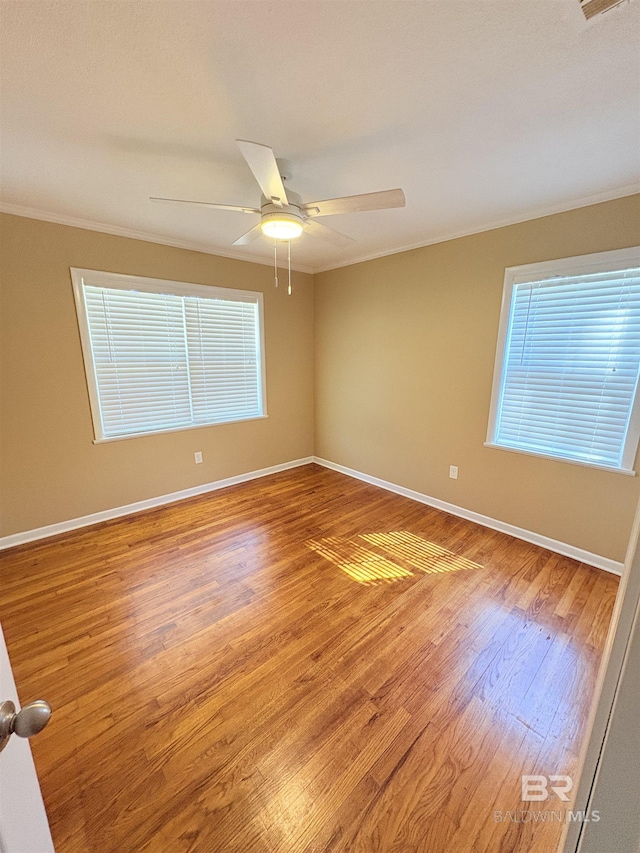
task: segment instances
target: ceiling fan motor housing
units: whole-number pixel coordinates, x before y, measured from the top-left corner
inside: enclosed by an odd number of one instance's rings
[[[301,199],[294,193],[288,190],[287,195],[290,204],[278,205],[263,196],[261,206],[261,224],[263,232],[269,236],[277,236],[276,230],[280,224],[284,229],[283,236],[279,239],[292,239],[300,235],[305,221],[301,211]],[[292,227],[289,231],[285,223],[290,223]]]

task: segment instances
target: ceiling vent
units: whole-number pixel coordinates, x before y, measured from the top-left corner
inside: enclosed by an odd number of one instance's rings
[[[580,4],[585,17],[587,20],[604,13],[629,1],[627,0],[580,0]]]

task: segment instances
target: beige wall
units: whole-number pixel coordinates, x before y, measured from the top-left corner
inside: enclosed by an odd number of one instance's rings
[[[313,454],[313,276],[294,273],[294,295],[289,298],[284,288],[274,289],[272,271],[266,266],[3,214],[0,219],[2,290],[0,352],[0,535],[7,535],[101,511]],[[71,266],[259,291],[264,292],[268,419],[215,426],[94,445],[89,405],[69,270]],[[196,466],[193,453],[202,450],[204,463]]]
[[[623,560],[640,488],[639,478],[484,447],[488,415],[505,267],[627,247],[640,243],[640,195],[535,220],[319,274],[315,278],[316,456],[615,560]],[[459,465],[459,480],[448,479],[449,464]]]
[[[615,560],[622,560],[640,487],[640,479],[484,447],[505,267],[640,244],[640,195],[462,238],[317,275],[313,277],[296,272],[294,297],[273,288],[271,270],[265,266],[7,215],[0,216],[2,290],[0,352],[0,537],[150,498],[314,454],[314,309],[315,315],[315,455]],[[70,266],[264,291],[265,304],[268,418],[94,445],[87,391],[69,273]],[[459,465],[459,480],[448,479],[449,464]],[[203,450],[204,464],[194,465],[193,451]]]

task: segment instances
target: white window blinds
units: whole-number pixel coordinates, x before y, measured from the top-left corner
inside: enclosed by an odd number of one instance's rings
[[[636,446],[630,447],[630,427],[637,388],[640,363],[640,268],[558,277],[513,284],[511,303],[493,442],[501,446],[614,468],[631,468]]]
[[[79,304],[84,310],[81,326],[97,440],[255,418],[263,415],[261,319],[258,295],[233,299],[233,293],[247,293],[227,290],[221,298],[221,288],[180,285],[184,293],[166,292],[170,283],[160,282],[165,292],[153,292],[151,280],[143,280],[146,289],[90,283],[86,275],[76,287],[81,289]],[[189,288],[199,295],[189,295]]]
[[[257,307],[255,303],[234,302],[187,297],[184,302],[186,336],[193,412],[195,422],[212,422],[236,420],[261,414]]]

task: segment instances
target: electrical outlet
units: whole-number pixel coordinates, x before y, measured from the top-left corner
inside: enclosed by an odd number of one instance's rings
[[[457,479],[458,477],[458,466],[456,466],[450,465],[449,472],[449,477],[453,479]]]
[[[197,451],[194,453],[195,463],[198,464],[203,462],[203,455],[201,451]]]

